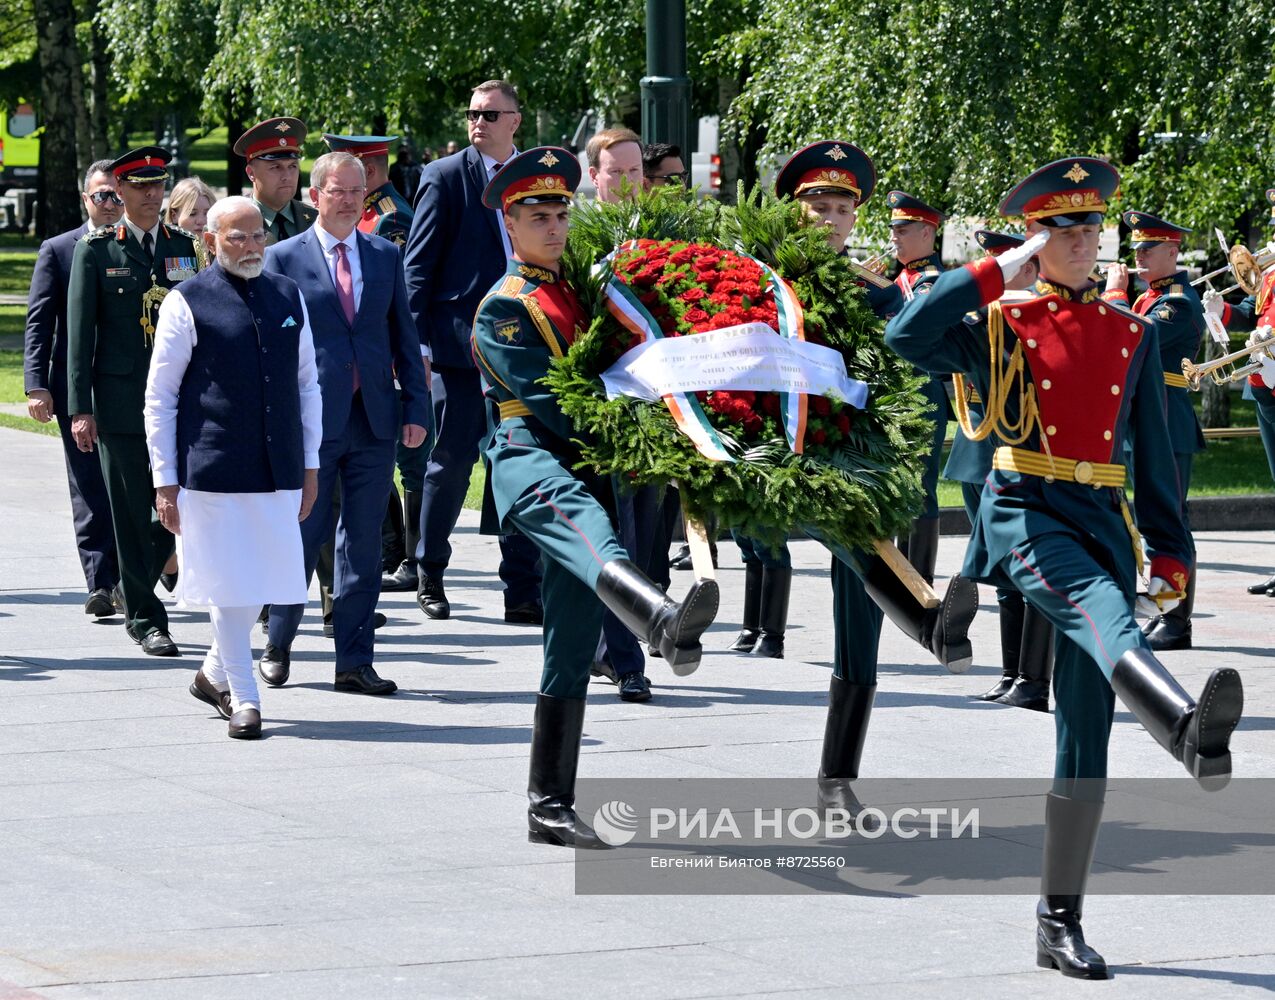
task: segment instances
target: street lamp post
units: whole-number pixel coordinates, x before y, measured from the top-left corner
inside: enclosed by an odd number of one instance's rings
[[[691,82],[687,73],[685,0],[646,0],[646,36],[647,74],[641,81],[642,111],[642,132],[645,143],[664,142],[678,145],[688,163],[691,150],[690,94]]]

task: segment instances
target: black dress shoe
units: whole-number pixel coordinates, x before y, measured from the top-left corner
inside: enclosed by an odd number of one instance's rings
[[[375,612],[372,617],[371,622],[371,626],[374,631],[379,629],[387,623],[388,619],[383,613]],[[334,638],[335,634],[333,623],[329,617],[324,619],[323,629],[323,633],[326,638]]]
[[[1184,619],[1172,614],[1161,615],[1153,629],[1145,633],[1148,644],[1154,652],[1192,649],[1192,628],[1190,619]]]
[[[167,592],[173,593],[178,581],[178,572],[171,573],[161,573],[160,578],[160,582]]]
[[[504,614],[504,619],[506,623],[512,624],[542,626],[544,621],[543,608],[539,603],[530,602],[506,608]]]
[[[407,592],[415,590],[418,584],[418,575],[415,562],[404,560],[392,571],[383,573],[381,588],[382,592]]]
[[[990,701],[995,701],[1009,692],[1015,681],[1015,676],[1002,675],[994,686],[982,694],[975,697],[979,700]]]
[[[418,585],[417,598],[418,605],[426,616],[435,620],[447,620],[450,616],[450,605],[445,594],[442,582],[434,580],[428,577],[422,577]]]
[[[289,678],[290,672],[290,650],[267,643],[259,663],[259,673],[266,684],[272,687],[279,687],[285,684]]]
[[[1009,690],[993,701],[999,704],[1047,713],[1050,688],[1050,681],[1021,676],[1014,680]]]
[[[125,603],[121,585],[117,583],[112,589],[110,593],[112,602],[117,611],[121,613],[125,613]]]
[[[189,690],[192,695],[203,702],[212,706],[222,718],[229,720],[231,716],[231,702],[229,690],[223,690],[216,687],[203,672],[202,666],[197,672]]]
[[[351,671],[337,672],[335,676],[334,690],[373,695],[393,695],[397,690],[397,685],[391,680],[380,678],[371,665],[365,665]]]
[[[228,734],[230,738],[247,740],[260,738],[262,733],[260,713],[255,709],[241,709],[229,717]]]
[[[118,612],[113,602],[110,590],[103,588],[98,588],[91,591],[84,605],[84,613],[99,618],[104,618],[113,616]]]
[[[648,702],[652,696],[649,682],[641,671],[636,671],[619,678],[619,696],[622,701],[631,702]]]
[[[1269,595],[1270,591],[1275,588],[1275,574],[1270,577],[1256,584],[1250,585],[1246,588],[1248,593],[1254,595]]]
[[[142,638],[140,644],[144,653],[151,656],[175,657],[180,655],[178,648],[169,635],[161,630],[155,629]]]

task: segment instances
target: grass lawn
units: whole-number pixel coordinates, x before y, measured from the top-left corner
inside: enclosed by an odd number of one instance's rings
[[[9,252],[0,254],[0,293],[26,295],[28,291],[37,253],[32,252]]]

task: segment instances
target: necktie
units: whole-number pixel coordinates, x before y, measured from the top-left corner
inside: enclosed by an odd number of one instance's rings
[[[143,238],[142,244],[144,252],[147,256],[153,259],[154,251],[154,240],[152,234],[149,232],[145,232]]]
[[[337,253],[336,272],[336,287],[339,301],[348,323],[352,326],[355,318],[355,307],[352,274],[348,258],[348,249],[345,243],[338,243],[335,248]],[[352,392],[358,392],[361,386],[357,359],[353,363]]]

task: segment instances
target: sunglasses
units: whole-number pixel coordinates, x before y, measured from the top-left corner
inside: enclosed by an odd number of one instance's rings
[[[677,184],[683,186],[689,183],[690,175],[690,170],[685,171],[665,174],[650,174],[646,175],[648,180],[662,184],[669,185]]]
[[[88,196],[95,205],[101,206],[107,203],[111,203],[118,206],[124,204],[123,199],[113,191],[105,190],[94,192]]]
[[[495,123],[501,115],[514,115],[520,113],[516,111],[490,110],[471,110],[465,111],[465,116],[470,123],[476,123],[480,118],[489,123]]]

